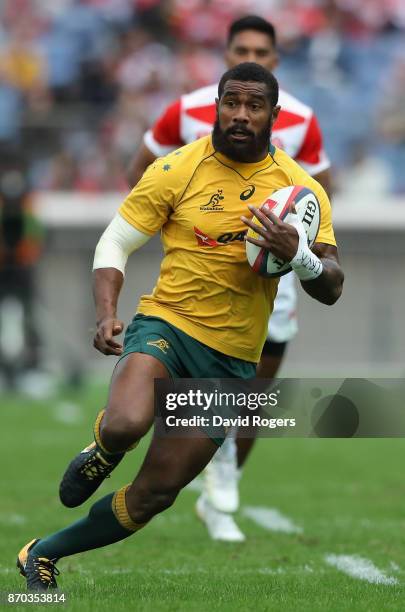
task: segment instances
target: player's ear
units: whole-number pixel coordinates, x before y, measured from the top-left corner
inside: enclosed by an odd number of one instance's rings
[[[215,98],[215,106],[217,111],[218,111],[219,105],[219,98]]]
[[[271,117],[272,125],[273,125],[277,118],[279,114],[281,107],[280,105],[277,105],[273,107],[272,112],[272,119]]]

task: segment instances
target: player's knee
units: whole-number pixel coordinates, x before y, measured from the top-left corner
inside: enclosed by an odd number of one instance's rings
[[[148,486],[137,486],[135,485],[128,490],[126,498],[127,506],[128,511],[133,521],[137,523],[143,523],[148,521],[154,516],[162,512],[171,506],[174,502],[180,490],[178,486],[163,483],[159,486],[152,487]]]
[[[120,450],[125,450],[135,442],[140,439],[148,432],[150,424],[135,416],[123,414],[115,416],[111,416],[106,414],[101,423],[100,430],[101,441],[106,448],[113,451]]]

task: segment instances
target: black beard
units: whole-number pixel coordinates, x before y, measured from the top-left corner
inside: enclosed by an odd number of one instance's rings
[[[242,125],[234,125],[230,128],[224,131],[220,128],[218,116],[213,126],[212,139],[214,148],[218,151],[234,161],[245,163],[251,163],[257,161],[263,153],[267,154],[270,145],[271,127],[271,122],[261,131],[256,135]],[[230,140],[229,135],[237,128],[246,132],[251,137],[245,142],[235,143]]]

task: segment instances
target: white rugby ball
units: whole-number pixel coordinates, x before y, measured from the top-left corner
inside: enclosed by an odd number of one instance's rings
[[[320,206],[317,198],[313,191],[304,186],[289,186],[276,191],[268,197],[260,208],[267,208],[270,210],[282,220],[287,223],[291,208],[294,203],[295,209],[304,226],[308,239],[308,246],[312,247],[316,239],[319,230],[320,222]],[[278,258],[269,251],[246,241],[246,253],[248,261],[253,270],[262,276],[269,277],[279,277],[284,275],[291,271],[291,267],[289,263]],[[264,240],[261,236],[249,227],[247,235],[258,240]],[[252,221],[258,225],[262,225],[254,216]]]

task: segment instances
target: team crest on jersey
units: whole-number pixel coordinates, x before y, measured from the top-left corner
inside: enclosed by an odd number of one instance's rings
[[[222,189],[218,189],[216,193],[212,194],[207,204],[200,206],[200,211],[207,212],[219,212],[224,210],[224,206],[221,203],[224,198]]]
[[[147,341],[147,345],[153,346],[159,349],[164,353],[166,354],[168,349],[171,348],[169,344],[165,339],[161,338],[160,339],[153,341],[151,340]]]

